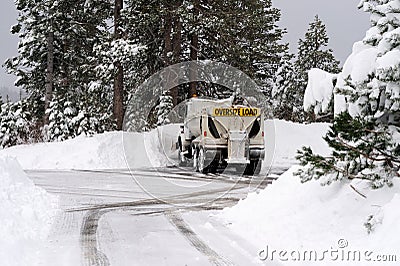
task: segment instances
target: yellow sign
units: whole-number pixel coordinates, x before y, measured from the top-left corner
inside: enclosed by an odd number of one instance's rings
[[[213,116],[257,116],[260,114],[260,110],[257,108],[214,108],[213,112]]]

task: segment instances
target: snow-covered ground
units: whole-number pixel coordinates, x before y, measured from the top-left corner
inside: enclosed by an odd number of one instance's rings
[[[92,137],[81,137],[58,143],[43,143],[17,146],[0,151],[0,177],[2,182],[0,222],[3,226],[1,230],[0,259],[3,265],[38,265],[43,259],[46,266],[49,261],[59,260],[68,266],[70,262],[79,263],[79,231],[82,214],[77,215],[64,211],[79,204],[88,205],[95,203],[103,203],[109,200],[117,203],[148,198],[135,184],[130,176],[121,172],[116,180],[112,170],[130,167],[145,169],[151,166],[165,166],[173,163],[168,157],[173,158],[177,128],[174,124],[145,134],[112,132],[96,135]],[[328,124],[301,125],[283,121],[267,121],[265,130],[267,146],[271,149],[270,157],[274,158],[273,164],[279,167],[286,168],[295,163],[296,152],[303,144],[310,145],[318,152],[326,153],[328,149],[320,137],[325,134]],[[15,157],[34,179],[36,183],[48,191],[61,197],[60,207],[64,210],[57,217],[56,223],[52,226],[53,219],[57,208],[56,198],[33,184],[22,170],[17,161],[10,157]],[[218,223],[213,226],[201,225],[207,219],[205,214],[201,214],[202,218],[189,224],[198,229],[222,230]],[[179,182],[202,184],[198,189],[207,189],[202,183],[209,183],[211,179],[202,180],[201,176],[192,181],[193,177]],[[257,259],[251,247],[244,256],[233,255],[232,260]],[[84,169],[88,170],[111,169],[110,174],[102,173],[70,171],[72,169]],[[232,185],[220,179],[214,186],[214,190],[221,181],[228,191]],[[156,188],[163,194],[168,195],[173,192],[164,191],[162,186],[156,182]],[[246,186],[243,186],[242,192],[234,193],[234,197],[245,197]],[[142,172],[152,180],[161,179],[158,175],[150,176],[151,172]],[[194,213],[183,216],[190,221],[195,221]],[[123,258],[109,252],[110,260]],[[229,229],[222,238],[229,243]],[[159,225],[173,232],[171,225]],[[174,173],[171,177],[179,180],[180,175]],[[208,239],[207,231],[204,231],[203,239]],[[104,235],[104,229],[99,229],[100,235]],[[137,222],[147,224],[146,219]],[[213,247],[219,247],[214,243],[208,243]],[[51,236],[46,238],[51,227]],[[98,225],[103,228],[104,220]],[[110,196],[107,189],[114,193]],[[46,240],[52,243],[47,242],[47,252],[45,246]],[[131,242],[131,236],[125,240]],[[239,237],[244,241],[248,237]],[[73,235],[71,229],[77,230]],[[107,223],[111,223],[110,219],[106,219]],[[118,183],[123,179],[125,183]],[[145,231],[142,235],[149,235]],[[217,197],[216,193],[211,197]],[[191,251],[187,254],[195,254]],[[199,264],[204,258],[200,258]]]
[[[180,239],[173,247],[178,250],[185,245],[171,225],[181,228],[174,223],[185,222],[197,235],[189,241],[203,240],[208,246],[203,252],[211,257],[222,254],[232,262],[250,261],[254,264],[291,265],[310,265],[316,255],[318,259],[324,258],[312,265],[322,265],[342,263],[342,251],[351,252],[350,256],[360,256],[360,262],[345,262],[349,265],[365,265],[366,260],[372,260],[366,265],[394,265],[393,263],[372,261],[380,255],[396,255],[400,261],[400,255],[395,248],[400,245],[399,235],[400,229],[397,225],[400,213],[395,211],[400,201],[400,184],[396,180],[395,187],[372,191],[366,183],[358,180],[323,186],[316,180],[301,185],[299,178],[293,175],[296,170],[296,151],[304,145],[312,147],[319,154],[329,154],[329,149],[322,139],[330,125],[322,123],[306,125],[276,120],[266,122],[265,132],[267,142],[272,139],[274,145],[266,144],[274,151],[273,167],[291,168],[263,190],[250,194],[235,206],[222,211],[202,212],[195,211],[183,213],[181,219],[176,214],[135,219],[135,223],[142,229],[134,227],[121,227],[121,223],[132,219],[130,214],[115,212],[103,216],[98,225],[99,239],[110,263],[126,262],[123,256],[132,246],[132,237],[145,237],[147,245],[135,246],[135,256],[148,254],[138,261],[158,261],[150,249],[160,235],[152,231],[146,232],[146,225],[155,222],[157,230],[164,230],[166,239]],[[6,149],[0,152],[0,179],[5,186],[1,188],[1,203],[0,221],[3,226],[1,230],[0,257],[4,265],[39,264],[43,251],[46,256],[44,260],[60,259],[64,249],[73,260],[65,258],[65,265],[72,261],[79,262],[79,223],[73,219],[69,222],[77,225],[64,227],[62,220],[58,221],[60,228],[69,229],[59,238],[64,240],[51,252],[44,252],[44,243],[57,208],[56,199],[30,181],[15,160],[7,156],[15,156],[25,169],[54,169],[47,172],[30,171],[36,182],[51,192],[62,196],[64,209],[73,208],[78,202],[84,206],[102,203],[116,204],[148,198],[124,172],[118,172],[119,179],[114,178],[112,169],[127,168],[127,160],[131,168],[145,169],[150,166],[164,166],[172,163],[165,155],[173,158],[176,124],[144,134],[111,132],[90,137],[80,137],[66,142],[26,145]],[[88,172],[60,171],[55,169],[110,169],[110,175],[105,172]],[[115,234],[120,230],[139,235],[127,235],[118,240]],[[144,170],[138,170],[146,176],[156,181],[157,177]],[[182,182],[209,182],[196,176],[196,180],[189,179]],[[305,255],[311,256],[293,262],[293,257]],[[180,178],[181,172],[168,174],[173,178]],[[200,255],[196,264],[203,264],[205,258]],[[363,224],[368,222],[371,226],[371,234]],[[180,255],[168,259],[178,263]],[[114,240],[107,239],[110,229]],[[221,248],[218,241],[223,241],[227,246]],[[123,240],[125,244],[119,248],[117,242]],[[71,240],[69,236],[72,229],[76,230]],[[158,190],[162,191],[161,183],[156,182]],[[77,217],[83,218],[84,213],[78,213]],[[53,174],[55,179],[54,185],[50,178]],[[104,179],[99,183],[95,180],[100,177]],[[57,237],[56,231],[50,239]],[[108,195],[107,189],[115,194]],[[62,217],[72,217],[66,213]],[[148,157],[157,159],[151,162]],[[238,193],[240,198],[246,195]],[[187,254],[196,254],[189,250]],[[96,184],[96,189],[89,189]],[[170,221],[169,225],[161,222]],[[125,183],[117,183],[123,179]],[[120,249],[125,251],[114,253]]]
[[[259,250],[260,259],[265,259],[266,262],[271,261],[280,262],[284,265],[336,265],[340,262],[349,265],[396,265],[395,262],[378,262],[380,255],[396,255],[399,262],[400,254],[398,248],[400,244],[400,228],[398,224],[400,213],[398,209],[400,201],[400,181],[396,180],[393,188],[384,188],[380,190],[371,190],[369,185],[364,181],[357,180],[346,182],[337,182],[327,186],[321,186],[319,181],[313,181],[302,184],[299,178],[293,175],[298,166],[294,166],[275,182],[259,193],[249,194],[246,199],[241,201],[235,206],[224,210],[218,217],[232,230],[253,243]],[[363,224],[369,222],[372,228],[371,234]],[[348,251],[351,255],[348,261]],[[375,216],[370,220],[370,215]]]
[[[32,182],[23,171],[18,163],[14,158],[8,157],[0,158],[0,240],[0,265],[39,265],[42,259],[42,252],[45,248],[47,237],[58,208],[58,201],[57,197],[48,193],[43,189],[36,186]]]

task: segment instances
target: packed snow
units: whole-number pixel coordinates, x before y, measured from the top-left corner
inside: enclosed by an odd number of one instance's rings
[[[32,181],[25,174],[16,160],[10,157],[0,158],[0,219],[0,257],[1,265],[40,265],[42,258],[42,252],[46,246],[46,240],[53,221],[58,209],[58,200],[56,196],[48,194],[45,190],[34,185]]]

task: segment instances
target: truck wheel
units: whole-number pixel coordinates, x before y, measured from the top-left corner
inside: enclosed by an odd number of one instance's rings
[[[260,160],[251,160],[249,164],[246,167],[244,173],[246,175],[250,175],[259,174],[261,170],[262,165],[262,161]]]
[[[258,160],[254,162],[256,163],[256,166],[255,167],[254,174],[258,175],[260,173],[262,166],[262,160]]]
[[[198,172],[199,171],[198,164],[198,150],[194,148],[192,149],[193,155],[193,167],[194,171]]]
[[[203,148],[201,148],[198,153],[197,162],[198,171],[202,173],[208,173],[209,169],[209,166],[204,165],[206,164],[205,152]]]
[[[180,148],[179,147],[178,154],[179,166],[183,166],[181,167],[187,166],[187,159],[184,155]]]
[[[177,143],[178,149],[178,154],[179,166],[187,166],[187,159],[184,155],[182,149],[182,141],[180,136],[179,135]]]

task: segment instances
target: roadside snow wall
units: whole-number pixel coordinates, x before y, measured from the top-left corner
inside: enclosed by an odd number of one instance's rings
[[[22,145],[9,148],[0,151],[0,157],[9,156],[16,157],[24,169],[119,169],[126,168],[159,167],[176,164],[177,152],[175,145],[180,126],[173,124],[164,126],[147,133],[133,133],[111,132],[96,135],[92,137],[80,137],[62,142],[42,143],[27,145]],[[296,163],[295,157],[297,152],[303,145],[310,146],[319,154],[328,155],[330,151],[328,146],[322,138],[326,133],[330,124],[326,123],[300,124],[279,120],[265,120],[265,141],[269,149],[268,152],[273,152],[273,166],[286,168]],[[268,167],[267,162],[263,166]]]
[[[278,120],[267,120],[265,123],[265,142],[268,147],[271,134],[274,134],[274,141],[275,141],[273,165],[276,167],[288,168],[293,165],[299,163],[295,158],[297,155],[297,150],[301,150],[302,146],[309,146],[317,153],[326,156],[330,154],[331,150],[323,138],[326,134],[330,125],[329,123],[300,124],[288,121]],[[268,166],[265,163],[264,166]]]
[[[154,166],[163,166],[169,163],[166,157],[160,151],[162,146],[166,146],[168,150],[172,144],[172,137],[166,133],[162,134],[169,144],[161,144],[158,138],[159,133],[158,130],[154,130],[146,133],[137,133],[107,132],[102,134],[98,134],[91,137],[83,136],[61,142],[40,143],[27,145],[21,145],[5,149],[0,152],[0,156],[12,156],[17,158],[23,169],[119,169],[128,167],[127,160],[129,161],[129,167],[136,168]],[[170,131],[176,130],[172,128]]]
[[[400,258],[398,251],[400,244],[400,228],[398,224],[400,217],[400,181],[396,180],[393,188],[386,187],[379,190],[371,190],[366,181],[356,180],[345,182],[336,182],[328,186],[321,186],[319,181],[315,180],[302,184],[299,178],[293,174],[299,167],[294,166],[259,193],[251,193],[234,207],[223,210],[219,217],[230,229],[252,243],[259,250],[254,250],[254,258],[258,256],[260,251],[269,249],[269,257],[264,261],[266,266],[271,260],[271,250],[277,250],[274,261],[286,265],[395,265],[396,262],[373,262],[379,259],[376,255],[397,255],[397,262]],[[336,257],[329,252],[338,250],[337,255],[341,256],[341,251],[348,252],[360,252],[360,260],[355,261],[351,259],[342,261],[341,257]],[[303,255],[305,251],[316,251],[319,259],[315,261],[311,259],[296,259],[297,252]],[[367,223],[371,230],[370,234],[364,224]],[[329,250],[322,261],[324,250]],[[279,255],[279,251],[286,251],[283,256]],[[265,258],[265,253],[260,257]],[[347,243],[347,246],[339,246]],[[353,190],[352,185],[358,192]]]
[[[16,160],[10,157],[0,158],[0,253],[0,265],[39,265],[41,261],[41,255],[40,251],[44,250],[46,240],[54,218],[57,212],[58,202],[57,197],[49,194],[43,189],[36,186],[33,183],[25,174]]]

